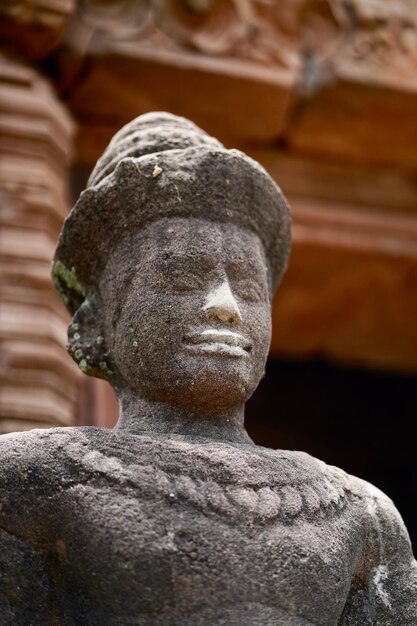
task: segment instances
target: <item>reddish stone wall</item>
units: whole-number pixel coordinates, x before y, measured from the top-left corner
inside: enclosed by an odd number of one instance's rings
[[[263,2],[259,0],[143,2],[107,2],[99,0],[30,0],[4,4],[0,9],[3,46],[7,59],[2,61],[1,132],[3,151],[1,181],[3,199],[1,219],[2,303],[0,336],[3,343],[1,409],[3,430],[46,424],[74,423],[81,401],[77,373],[64,350],[66,316],[49,283],[49,263],[59,227],[68,208],[65,194],[73,119],[77,130],[73,162],[78,172],[87,173],[114,132],[127,121],[145,111],[163,109],[189,117],[230,146],[240,147],[260,160],[281,185],[293,208],[294,244],[289,270],[275,303],[272,355],[299,358],[319,355],[338,362],[400,372],[417,371],[417,150],[417,7],[407,0],[392,2],[359,0]],[[98,393],[101,383],[90,383],[87,405],[98,406],[107,392]]]
[[[0,433],[39,426],[70,425],[74,423],[80,375],[65,352],[68,316],[57,296],[50,280],[50,266],[57,236],[68,210],[66,191],[73,126],[70,116],[59,102],[47,81],[30,67],[3,57],[0,64],[0,132],[2,148],[0,178],[1,194],[0,233],[0,377]]]

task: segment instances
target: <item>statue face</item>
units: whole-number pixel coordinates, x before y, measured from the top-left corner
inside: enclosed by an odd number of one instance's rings
[[[188,217],[184,218],[165,218],[150,223],[139,233],[126,238],[112,256],[103,275],[100,286],[103,301],[106,335],[118,387],[125,387],[145,397],[198,413],[213,413],[224,411],[244,402],[250,397],[262,376],[269,348],[271,331],[270,300],[267,278],[267,270],[262,245],[256,235],[238,226]]]

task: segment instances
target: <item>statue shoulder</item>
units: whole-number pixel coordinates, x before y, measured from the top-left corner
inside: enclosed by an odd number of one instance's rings
[[[99,430],[88,427],[39,429],[18,433],[12,433],[0,436],[0,529],[24,540],[33,540],[41,531],[46,530],[46,522],[52,518],[54,511],[69,487],[75,482],[80,482],[86,478],[80,469],[79,459],[88,452],[88,435],[84,429]]]
[[[385,493],[375,486],[367,481],[351,475],[344,473],[346,478],[346,488],[355,502],[366,523],[369,538],[379,544],[378,553],[381,553],[381,545],[385,553],[390,552],[390,546],[398,557],[398,549],[400,544],[404,544],[408,553],[410,550],[410,542],[408,533],[402,518],[393,501]],[[330,471],[342,472],[337,468],[333,468],[329,466]]]
[[[288,476],[296,483],[308,485],[320,491],[327,491],[330,493],[335,489],[341,497],[346,495],[350,488],[351,476],[341,469],[335,466],[329,465],[323,461],[303,451],[297,451],[278,450],[274,451],[277,469],[281,472],[281,465],[285,462]]]
[[[380,555],[382,549],[386,554],[392,550],[398,557],[398,549],[401,544],[407,554],[411,554],[411,547],[409,536],[403,520],[394,503],[385,493],[369,482],[348,473],[337,467],[317,461],[323,468],[323,472],[333,484],[339,484],[352,504],[351,513],[359,519],[368,535],[368,539],[380,544],[377,551]]]
[[[77,472],[77,458],[86,452],[88,445],[87,430],[105,430],[91,427],[65,427],[61,428],[41,429],[0,435],[0,498],[4,498],[7,493],[13,493],[15,498],[34,496],[38,494],[43,496],[49,492],[60,489],[62,485],[71,480]]]
[[[349,489],[359,508],[359,518],[363,523],[363,541],[362,558],[358,558],[357,565],[358,570],[344,610],[341,625],[366,623],[365,616],[371,616],[373,623],[394,626],[405,624],[417,624],[417,563],[414,557],[408,532],[399,512],[389,497],[373,485],[361,479],[349,476]]]
[[[67,473],[62,452],[68,441],[79,436],[75,429],[58,428],[45,430],[35,430],[18,433],[12,433],[0,436],[0,574],[2,590],[0,594],[0,614],[8,624],[18,624],[41,623],[41,616],[49,605],[52,594],[52,583],[45,556],[54,540],[54,530],[51,513],[54,509],[57,495],[59,498],[61,477]]]
[[[386,494],[369,482],[351,476],[351,491],[361,499],[369,525],[369,542],[371,553],[379,555],[379,559],[384,562],[399,561],[414,561],[409,535],[402,518],[394,503]]]
[[[403,520],[393,501],[383,492],[372,484],[355,476],[351,475],[339,468],[325,463],[305,453],[298,453],[305,467],[315,468],[311,473],[311,478],[316,487],[321,485],[328,489],[329,485],[341,495],[348,506],[353,525],[362,527],[367,554],[366,559],[368,566],[372,561],[374,568],[385,567],[385,563],[400,563],[404,566],[412,565],[413,571],[416,566],[411,547],[409,535]]]
[[[282,518],[292,517],[294,519],[300,516],[312,523],[322,524],[324,520],[343,515],[349,501],[347,488],[348,482],[348,475],[337,468],[329,466],[322,461],[304,452],[282,450],[268,451],[264,449],[263,454],[272,461],[270,479],[270,484],[278,495],[281,503],[280,509]]]
[[[52,473],[59,470],[61,453],[69,442],[78,438],[77,428],[53,428],[49,429],[36,429],[29,431],[12,433],[0,436],[0,485],[4,486],[8,480],[24,480],[33,472]]]
[[[346,472],[338,467],[330,465],[304,452],[276,450],[273,454],[276,475],[284,479],[284,486],[279,490],[286,498],[290,494],[300,502],[300,509],[310,521],[342,515],[351,521],[352,529],[359,529],[367,552],[374,555],[383,553],[387,559],[398,558],[402,553],[404,559],[413,559],[409,537],[403,521],[392,500],[381,491],[371,484]],[[366,557],[368,564],[370,557]]]

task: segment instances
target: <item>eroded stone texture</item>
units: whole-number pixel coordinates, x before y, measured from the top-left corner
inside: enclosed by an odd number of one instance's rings
[[[185,120],[163,113],[140,117],[116,137],[90,177],[89,186],[66,221],[55,256],[54,281],[74,318],[69,330],[69,352],[84,372],[109,380],[118,397],[122,414],[115,430],[86,427],[8,435],[0,438],[0,614],[4,624],[226,626],[410,626],[417,621],[417,570],[406,529],[392,502],[374,487],[303,453],[255,447],[243,427],[244,405],[261,379],[268,351],[271,330],[270,311],[272,293],[286,266],[289,247],[289,216],[284,197],[263,169],[240,152],[229,151]]]
[[[4,624],[34,624],[183,625],[316,625],[414,624],[416,619],[416,574],[405,529],[390,500],[369,485],[321,463],[303,453],[273,451],[246,444],[236,444],[186,437],[133,435],[125,432],[85,427],[4,436],[2,440],[2,524],[1,578],[3,593],[0,603]]]

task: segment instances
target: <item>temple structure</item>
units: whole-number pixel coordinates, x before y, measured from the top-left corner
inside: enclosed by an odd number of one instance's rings
[[[49,276],[54,243],[71,201],[84,185],[88,173],[115,131],[135,116],[148,111],[165,110],[188,117],[230,147],[240,148],[261,162],[282,187],[291,204],[293,220],[293,250],[289,269],[274,309],[272,354],[297,358],[320,355],[337,362],[397,372],[417,372],[417,120],[417,6],[410,0],[348,0],[307,1],[217,0],[116,0],[17,0],[0,6],[0,29],[4,50],[0,65],[1,154],[0,324],[1,360],[0,433],[48,425],[71,425],[82,418],[85,393],[106,404],[97,381],[82,391],[79,374],[65,352],[67,316],[53,291]]]

